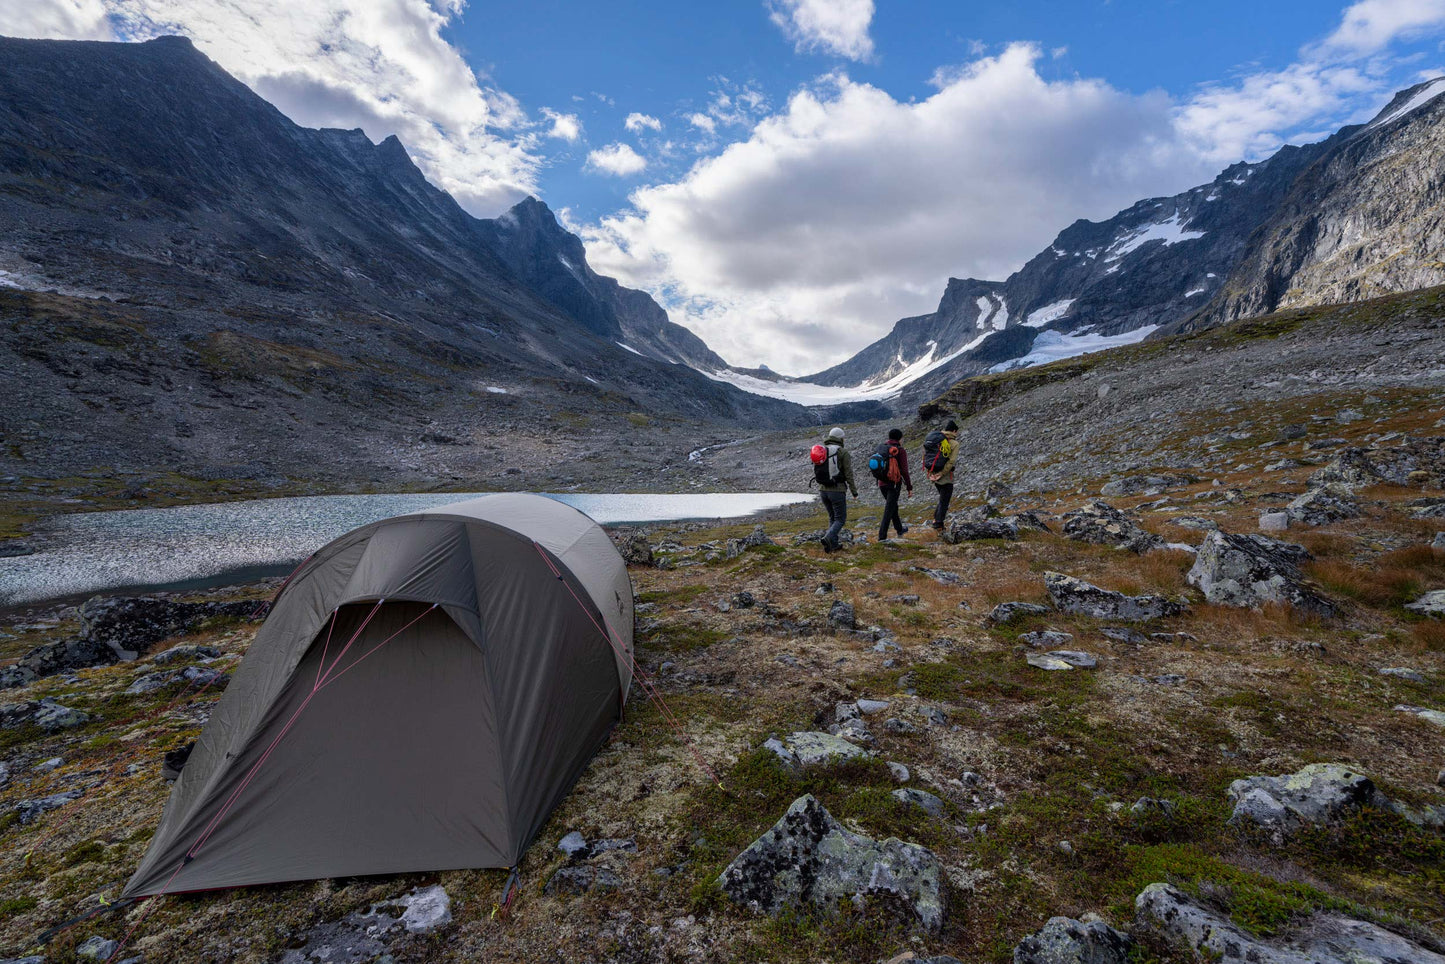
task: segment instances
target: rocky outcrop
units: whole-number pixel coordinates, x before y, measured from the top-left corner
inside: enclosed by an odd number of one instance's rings
[[[1129,937],[1098,920],[1087,922],[1059,916],[1051,918],[1040,930],[1024,938],[1013,950],[1013,964],[1127,964],[1134,943]]]
[[[811,793],[795,800],[781,819],[732,861],[717,880],[717,885],[735,902],[772,915],[789,908],[814,908],[825,913],[835,913],[837,902],[845,900],[861,905],[874,896],[902,902],[915,922],[930,932],[940,928],[945,914],[938,859],[926,848],[891,838],[879,842],[845,829]]]
[[[0,705],[0,729],[14,729],[29,726],[34,726],[46,731],[54,731],[82,726],[90,720],[90,715],[61,704],[49,698]]]
[[[1282,937],[1266,940],[1247,931],[1171,885],[1155,882],[1144,889],[1135,900],[1136,917],[1139,928],[1154,933],[1164,944],[1200,959],[1229,964],[1438,964],[1445,964],[1445,957],[1413,941],[1368,922],[1331,913],[1316,913]]]
[[[1045,572],[1045,585],[1057,609],[1062,612],[1090,616],[1102,619],[1115,619],[1129,621],[1146,621],[1179,614],[1187,608],[1183,603],[1155,595],[1128,596],[1122,593],[1104,589],[1074,577],[1055,572]]]
[[[16,664],[0,670],[0,689],[15,688],[28,685],[39,678],[69,672],[78,669],[112,664],[119,661],[119,657],[113,649],[103,643],[83,637],[63,640],[30,649]]]
[[[1334,823],[1365,805],[1388,806],[1388,802],[1367,776],[1343,764],[1311,764],[1292,774],[1277,777],[1259,776],[1234,781],[1227,790],[1234,807],[1230,822],[1237,826],[1256,826],[1281,839],[1306,826]]]
[[[1354,447],[1344,449],[1309,477],[1311,487],[1338,482],[1347,486],[1364,486],[1385,483],[1404,486],[1411,485],[1445,488],[1445,437],[1408,438],[1396,446]]]
[[[1160,548],[1166,544],[1163,538],[1140,527],[1119,510],[1102,501],[1095,500],[1064,516],[1063,533],[1069,539],[1095,544],[1109,545],[1137,553],[1141,553]]]
[[[651,566],[654,562],[654,554],[646,533],[634,533],[618,542],[617,548],[627,566]]]
[[[1200,589],[1210,603],[1240,607],[1257,608],[1267,603],[1283,603],[1324,616],[1333,616],[1336,606],[1307,581],[1298,566],[1311,556],[1304,547],[1258,535],[1234,534],[1216,531],[1208,533],[1199,548],[1195,562],[1188,574],[1189,582]]]
[[[1445,590],[1433,590],[1425,593],[1414,601],[1406,604],[1405,608],[1418,614],[1440,618],[1445,618]]]
[[[1361,511],[1349,487],[1341,483],[1324,483],[1310,489],[1289,503],[1286,513],[1290,521],[1312,526],[1317,526],[1358,517]],[[1266,528],[1262,515],[1260,528]]]
[[[942,532],[941,537],[946,543],[953,544],[969,541],[993,539],[1015,541],[1019,539],[1019,529],[1016,522],[999,518],[980,521],[954,521]]]

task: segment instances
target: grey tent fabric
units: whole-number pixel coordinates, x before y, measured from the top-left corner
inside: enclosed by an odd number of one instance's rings
[[[624,563],[606,533],[585,515],[552,499],[524,494],[501,494],[384,520],[351,532],[321,549],[292,576],[207,724],[172,793],[146,856],[123,892],[126,897],[324,877],[514,865],[619,720],[631,680],[633,622],[631,586]]]

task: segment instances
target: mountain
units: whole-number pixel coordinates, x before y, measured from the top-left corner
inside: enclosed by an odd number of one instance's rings
[[[1351,300],[1445,283],[1445,266],[1439,259],[1445,236],[1438,210],[1445,174],[1445,79],[1403,90],[1369,125],[1346,127],[1322,143],[1285,147],[1263,162],[1234,164],[1212,181],[1171,197],[1145,199],[1103,222],[1077,221],[1004,282],[951,278],[935,312],[898,321],[889,334],[843,363],[798,381],[838,387],[855,386],[861,394],[901,394],[906,403],[934,395],[961,378],[996,367],[1044,361],[1145,338],[1153,333],[1200,327],[1284,307]]]
[[[575,238],[561,229],[541,202],[527,201],[494,221],[475,219],[423,177],[395,136],[374,145],[361,131],[302,129],[179,37],[136,44],[0,39],[0,290],[17,289],[0,301],[0,391],[16,401],[0,411],[0,431],[54,463],[111,464],[128,460],[217,462],[264,456],[268,464],[301,461],[302,442],[342,450],[386,469],[397,461],[383,451],[426,432],[471,443],[489,434],[539,428],[559,412],[618,420],[653,418],[755,425],[801,424],[813,419],[803,408],[706,379],[687,365],[718,362],[699,340],[670,323],[650,297],[592,273]],[[297,446],[278,443],[279,425],[300,433]]]

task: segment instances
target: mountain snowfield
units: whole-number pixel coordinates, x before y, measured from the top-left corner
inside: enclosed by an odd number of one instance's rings
[[[1445,282],[1438,252],[1445,243],[1431,200],[1444,190],[1445,77],[1402,91],[1367,125],[1347,127],[1318,144],[1286,147],[1262,162],[1233,164],[1215,179],[1173,197],[1143,200],[1103,222],[1078,221],[1061,232],[1051,245],[1003,282],[952,278],[935,313],[899,320],[890,333],[843,363],[810,376],[770,380],[728,368],[704,368],[704,374],[750,392],[811,406],[864,402],[920,401],[967,376],[1041,364],[1138,342],[1148,337],[1304,304],[1348,301]],[[1358,238],[1363,221],[1375,224],[1373,244]],[[1384,173],[1392,186],[1371,192],[1362,186],[1380,181]]]

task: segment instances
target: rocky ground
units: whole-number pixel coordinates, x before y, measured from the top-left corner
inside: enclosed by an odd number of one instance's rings
[[[901,957],[1049,964],[1245,960],[1264,963],[1445,960],[1445,463],[1438,313],[1431,293],[1372,313],[1287,316],[961,386],[938,406],[964,417],[962,494],[943,534],[926,528],[927,499],[905,502],[906,538],[877,542],[878,500],[866,483],[841,554],[822,553],[816,505],[733,526],[689,523],[617,531],[638,595],[638,656],[680,727],[637,686],[625,720],[526,855],[509,905],[505,871],[465,871],[300,883],[171,898],[105,912],[38,940],[113,898],[141,858],[184,753],[250,642],[275,582],[202,595],[95,601],[0,621],[0,954],[46,960],[245,961],[889,961]],[[663,487],[795,488],[801,433],[693,440],[695,459],[673,445]],[[128,504],[99,475],[56,485],[11,481],[12,524],[54,507]],[[158,473],[155,499],[245,495],[228,481],[200,491]],[[661,448],[639,433],[637,453]]]

